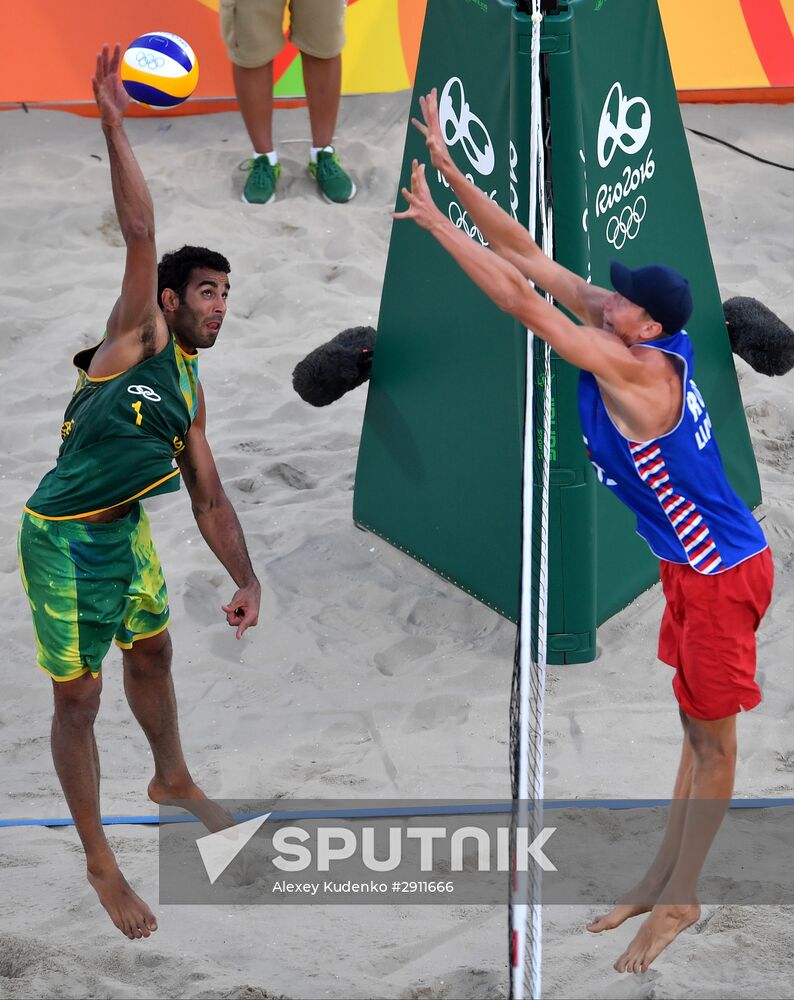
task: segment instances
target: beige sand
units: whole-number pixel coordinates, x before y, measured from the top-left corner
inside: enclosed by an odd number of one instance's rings
[[[361,193],[346,209],[323,204],[305,173],[307,122],[302,110],[277,115],[284,169],[279,201],[262,212],[239,202],[247,144],[238,115],[130,123],[129,132],[155,198],[160,250],[192,242],[218,247],[232,259],[231,311],[218,347],[201,359],[211,445],[263,581],[263,612],[260,627],[237,645],[218,610],[233,591],[196,531],[185,492],[148,505],[172,597],[176,676],[183,740],[196,777],[212,796],[507,796],[506,732],[513,626],[351,523],[352,487],[365,390],[319,412],[298,401],[289,384],[292,367],[308,350],[346,326],[376,322],[408,102],[405,94],[345,100],[338,130],[344,160],[354,169]],[[85,880],[74,830],[0,829],[0,996],[145,997],[499,997],[506,991],[506,934],[503,908],[157,907],[157,839],[154,829],[126,826],[110,833],[126,875],[158,913],[161,928],[150,942],[129,943],[110,925]],[[5,333],[0,375],[0,582],[7,619],[1,706],[2,817],[66,815],[49,754],[50,682],[34,667],[32,633],[13,546],[20,505],[53,461],[62,411],[72,387],[71,355],[97,338],[119,287],[124,255],[112,208],[104,144],[96,122],[58,113],[18,111],[0,116],[0,307]],[[657,587],[601,630],[597,663],[551,670],[547,702],[547,789],[550,796],[669,795],[680,741],[668,670],[653,660],[661,600]],[[582,929],[590,909],[557,907],[546,912],[545,993],[551,997],[794,997],[789,915],[774,909],[714,908],[642,977],[619,978],[610,967],[633,933],[630,925],[595,940]],[[778,577],[776,597],[760,640],[764,706],[742,719],[737,795],[792,795],[794,759],[789,672],[792,639],[794,504],[794,376],[768,380],[737,363],[758,459]],[[792,176],[693,137],[692,150],[722,293],[757,295],[792,324]],[[149,750],[123,699],[118,652],[107,660],[98,730],[106,814],[148,814]],[[790,163],[794,108],[686,108],[687,122]]]

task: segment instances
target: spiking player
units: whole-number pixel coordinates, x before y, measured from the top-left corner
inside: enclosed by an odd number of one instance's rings
[[[55,706],[52,728],[52,750],[56,770],[86,854],[87,876],[115,925],[130,939],[148,937],[158,927],[152,911],[127,883],[104,834],[99,808],[99,765],[93,725],[100,701],[102,662],[114,638],[122,648],[126,697],[151,746],[155,772],[147,791],[156,803],[176,802],[194,812],[211,831],[230,826],[233,820],[207,799],[190,775],[181,748],[171,667],[168,596],[141,498],[178,489],[181,470],[200,532],[239,588],[223,610],[238,638],[258,620],[260,593],[239,522],[221,484],[205,434],[205,399],[198,378],[198,350],[214,346],[226,312],[229,264],[219,253],[187,246],[157,262],[152,201],[122,125],[129,100],[118,78],[119,45],[110,56],[107,45],[98,57],[93,87],[107,144],[115,207],[127,250],[121,293],[108,319],[106,335],[99,345],[75,356],[79,379],[60,430],[63,440],[55,468],[46,475],[26,505],[19,536],[20,568],[33,615],[39,666],[52,677]]]

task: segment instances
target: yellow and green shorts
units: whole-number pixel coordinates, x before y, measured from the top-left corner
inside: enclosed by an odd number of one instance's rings
[[[151,535],[149,520],[140,504],[135,504],[127,516],[106,524],[71,520],[49,520],[24,512],[17,540],[21,574],[32,612],[39,666],[57,681],[71,680],[88,673],[97,676],[113,638],[121,648],[131,648],[135,641],[155,635],[167,628],[169,616],[167,591],[159,559]]]

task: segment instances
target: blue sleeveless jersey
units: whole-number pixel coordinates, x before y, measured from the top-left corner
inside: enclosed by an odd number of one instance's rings
[[[630,441],[620,433],[609,416],[594,376],[587,371],[580,374],[578,399],[580,418],[588,454],[599,478],[637,517],[637,530],[660,560],[689,565],[703,575],[720,574],[768,547],[763,532],[749,510],[728,483],[705,404],[693,378],[693,349],[688,335],[683,331],[642,346],[658,349],[681,360],[684,395],[681,417],[674,429],[659,438],[643,442]]]

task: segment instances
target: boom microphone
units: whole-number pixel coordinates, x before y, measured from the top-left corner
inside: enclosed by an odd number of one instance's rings
[[[783,375],[794,367],[794,332],[766,306],[755,298],[738,296],[730,299],[722,304],[732,350],[755,370],[768,376]]]
[[[297,364],[292,375],[293,388],[303,400],[314,406],[325,406],[337,400],[348,391],[369,380],[376,336],[376,331],[371,327],[354,327],[343,331],[327,343],[316,348]]]

